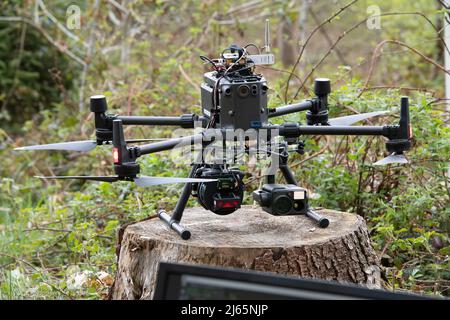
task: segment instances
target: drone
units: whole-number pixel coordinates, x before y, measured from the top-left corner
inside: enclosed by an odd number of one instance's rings
[[[185,208],[190,197],[195,197],[203,208],[219,215],[228,215],[239,209],[243,201],[245,188],[244,177],[246,173],[235,166],[237,159],[243,154],[248,155],[256,151],[256,155],[270,156],[271,162],[276,163],[275,168],[266,174],[266,183],[252,194],[253,200],[266,212],[275,216],[304,215],[313,220],[321,229],[329,226],[329,220],[312,209],[309,205],[307,189],[300,187],[288,163],[290,146],[294,146],[296,152],[303,155],[305,144],[300,138],[304,136],[329,135],[383,136],[387,138],[386,147],[390,155],[374,164],[408,163],[403,153],[411,148],[412,133],[409,116],[409,97],[401,97],[399,123],[395,125],[369,126],[353,126],[357,122],[387,113],[387,111],[377,111],[329,119],[328,97],[331,92],[330,79],[317,77],[314,82],[314,97],[305,101],[268,109],[268,84],[263,75],[255,72],[255,66],[274,64],[274,56],[270,51],[269,24],[266,20],[264,54],[254,43],[241,47],[234,44],[224,50],[217,59],[200,56],[202,60],[211,65],[211,70],[204,74],[201,86],[201,100],[202,114],[184,114],[180,116],[125,116],[107,113],[107,100],[102,94],[90,97],[90,110],[94,115],[96,139],[21,147],[15,150],[59,150],[88,152],[101,145],[112,144],[115,176],[38,176],[42,179],[73,179],[108,182],[125,181],[134,182],[139,188],[174,183],[185,184],[171,215],[163,209],[157,209],[157,216],[184,240],[190,239],[192,233],[180,224]],[[192,167],[188,177],[152,177],[140,175],[140,167],[136,160],[145,155],[178,148],[183,146],[196,146],[200,151],[191,162]],[[149,126],[171,126],[189,129],[201,129],[192,135],[165,139],[155,142],[151,139],[125,140],[124,125]],[[280,124],[270,124],[273,118],[306,111],[306,124],[291,122]],[[228,152],[217,152],[212,160],[204,156],[205,151],[218,143],[223,150],[232,150],[230,157]],[[281,171],[286,184],[276,183],[276,170]],[[257,48],[258,54],[249,54],[250,47]],[[135,144],[151,141],[142,145]]]

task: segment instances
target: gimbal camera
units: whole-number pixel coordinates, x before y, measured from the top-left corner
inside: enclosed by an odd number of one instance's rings
[[[100,94],[90,98],[90,109],[95,115],[95,140],[69,142],[16,148],[20,150],[56,150],[89,151],[100,145],[112,143],[115,176],[61,176],[39,177],[45,179],[77,179],[110,182],[121,181],[131,181],[142,187],[171,183],[184,183],[180,197],[171,215],[161,209],[157,211],[158,217],[187,241],[192,234],[180,224],[189,196],[195,196],[202,207],[219,215],[227,215],[239,209],[243,201],[245,188],[244,177],[245,173],[233,166],[240,153],[249,154],[255,150],[269,156],[278,163],[276,170],[280,170],[287,184],[276,183],[275,170],[266,175],[266,184],[259,190],[253,191],[253,198],[267,213],[275,215],[305,215],[317,222],[320,227],[328,227],[329,221],[311,208],[308,203],[308,191],[298,186],[295,176],[288,165],[289,145],[296,145],[299,153],[303,152],[304,145],[300,137],[308,135],[362,135],[383,136],[387,138],[386,146],[391,155],[374,164],[404,163],[408,162],[402,153],[410,149],[412,135],[409,118],[409,105],[407,97],[402,97],[400,105],[400,122],[396,125],[370,126],[351,126],[356,122],[387,113],[380,111],[328,119],[328,97],[331,91],[330,79],[318,78],[314,83],[315,97],[308,100],[271,109],[267,105],[269,88],[265,78],[254,70],[257,65],[272,64],[274,59],[270,49],[267,24],[265,53],[252,44],[243,47],[232,45],[224,50],[218,59],[201,58],[211,65],[211,71],[205,73],[201,87],[202,115],[186,114],[177,117],[163,116],[125,116],[108,114],[106,98]],[[148,154],[174,149],[186,145],[198,145],[202,152],[193,160],[189,176],[185,178],[171,177],[149,177],[140,175],[140,167],[136,160]],[[175,126],[183,128],[193,128],[199,124],[201,131],[195,134],[142,145],[128,146],[129,143],[145,142],[153,139],[125,140],[123,125],[154,126]],[[218,142],[224,150],[239,148],[240,152],[233,152],[231,158],[223,154],[210,162],[202,155],[205,150]],[[271,118],[306,111],[307,124],[294,123],[270,124]],[[258,54],[251,55],[248,51],[250,47],[256,47]]]

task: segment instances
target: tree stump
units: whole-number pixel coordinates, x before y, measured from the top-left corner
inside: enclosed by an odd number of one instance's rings
[[[330,219],[330,226],[325,229],[318,228],[315,223],[305,216],[287,216],[281,217],[273,216],[256,207],[243,206],[240,210],[226,216],[220,216],[200,208],[190,208],[185,211],[182,224],[193,233],[191,239],[187,241],[183,240],[158,219],[150,219],[128,225],[119,239],[118,264],[115,281],[109,295],[111,299],[152,299],[156,282],[159,261],[175,262],[257,270],[299,276],[364,284],[378,287],[380,279],[377,256],[371,246],[366,224],[361,217],[353,214],[322,209],[316,211]]]

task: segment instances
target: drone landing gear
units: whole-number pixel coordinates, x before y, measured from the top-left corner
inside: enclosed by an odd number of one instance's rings
[[[169,216],[165,210],[160,209],[157,212],[158,217],[163,221],[173,230],[178,233],[183,240],[187,240],[190,239],[191,235],[190,231],[186,229],[181,225],[180,226],[179,221],[176,220],[170,216]]]
[[[308,207],[308,209],[306,213],[306,217],[307,215],[308,217],[316,222],[320,228],[327,228],[329,224],[329,220],[312,209]]]
[[[191,193],[192,187],[192,183],[186,183],[183,188],[182,193],[175,207],[171,216],[164,210],[162,209],[157,210],[157,214],[160,219],[165,223],[173,230],[178,233],[183,240],[187,240],[190,239],[191,235],[190,231],[184,228],[180,223],[183,213],[189,199]],[[193,177],[198,167],[197,165],[194,165],[191,170],[189,177]]]

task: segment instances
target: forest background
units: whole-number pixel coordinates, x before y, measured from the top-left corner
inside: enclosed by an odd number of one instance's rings
[[[208,67],[198,56],[216,57],[232,43],[263,45],[264,20],[269,18],[272,26],[272,48],[276,58],[276,65],[256,68],[269,80],[271,107],[309,98],[312,94],[311,85],[315,77],[330,77],[333,91],[330,101],[331,117],[385,109],[393,112],[370,123],[397,123],[400,97],[407,94],[411,100],[411,119],[414,133],[413,148],[408,154],[410,164],[379,167],[371,165],[386,154],[383,139],[366,137],[314,137],[306,139],[306,154],[292,156],[291,164],[301,185],[308,188],[314,196],[313,205],[359,214],[366,219],[373,245],[379,256],[384,287],[389,290],[402,290],[448,296],[450,284],[450,222],[448,161],[450,157],[449,120],[445,90],[444,55],[449,50],[444,41],[444,21],[447,10],[443,2],[428,0],[366,0],[312,1],[262,0],[232,1],[110,0],[76,1],[9,0],[0,2],[0,221],[0,299],[100,299],[106,296],[115,271],[115,239],[118,226],[152,215],[159,204],[172,208],[179,194],[179,185],[155,187],[147,191],[126,183],[57,183],[35,179],[33,175],[111,174],[111,148],[101,147],[88,154],[47,152],[17,153],[13,148],[25,145],[93,138],[93,119],[89,111],[89,95],[106,94],[111,113],[142,115],[179,115],[185,113],[200,113],[200,82]],[[184,176],[189,168],[160,153],[139,159],[144,175]],[[154,138],[171,136],[172,128],[127,128],[127,136]],[[260,186],[261,166],[248,167],[250,191]],[[280,121],[305,121],[304,115],[284,116]],[[245,203],[253,203],[247,195]]]

